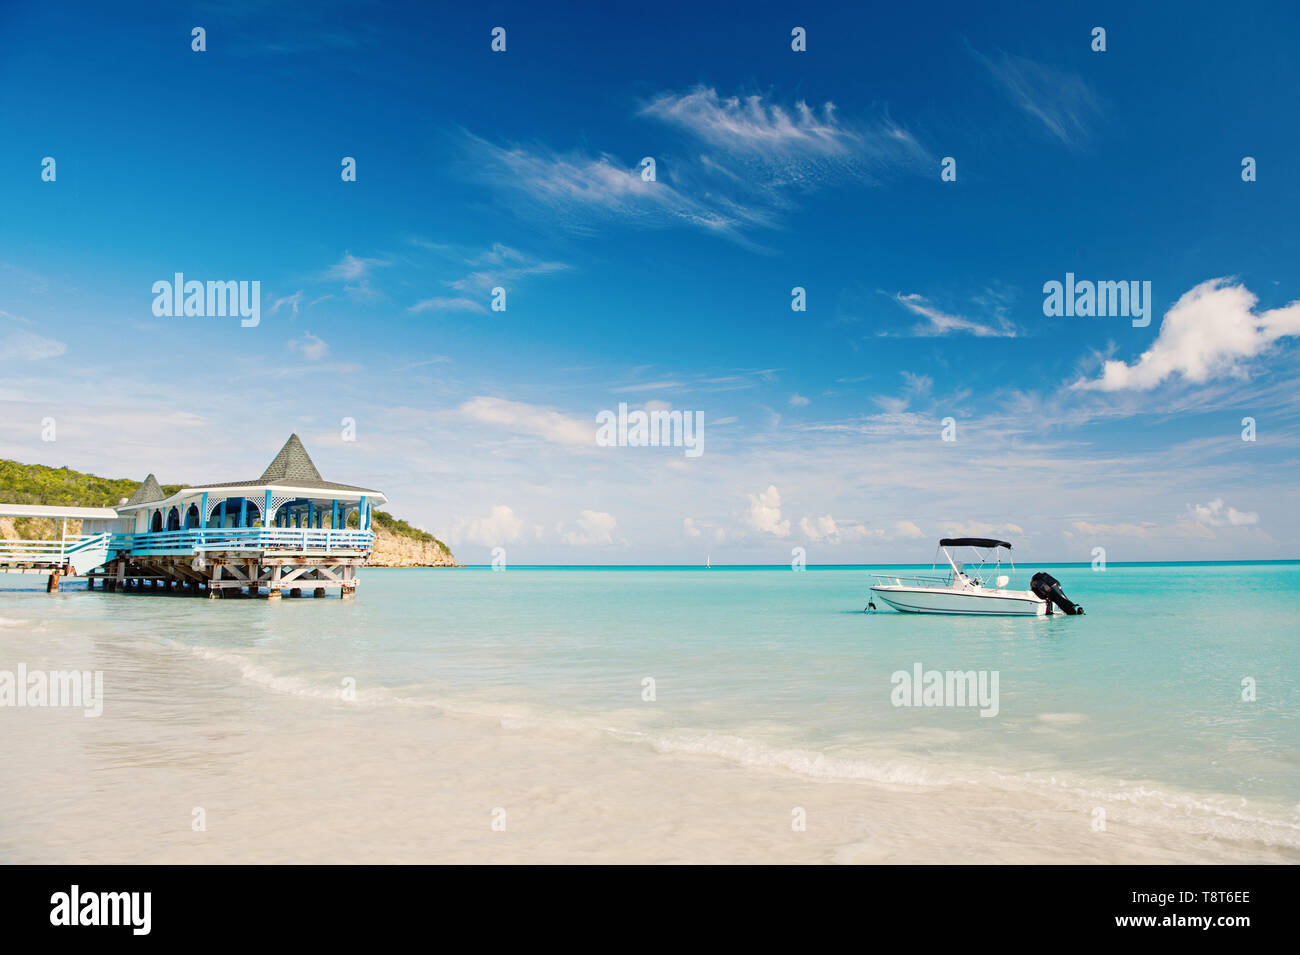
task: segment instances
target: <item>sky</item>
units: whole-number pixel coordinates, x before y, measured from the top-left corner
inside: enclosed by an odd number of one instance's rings
[[[787,563],[799,547],[809,563],[928,563],[940,535],[990,535],[1011,540],[1023,560],[1299,558],[1300,401],[1295,378],[1300,321],[1297,6],[1281,2],[1218,9],[1208,4],[602,4],[566,14],[532,4],[161,3],[157,5],[0,3],[0,457],[170,483],[220,481],[259,472],[296,429],[326,479],[383,489],[391,512],[446,539],[462,563],[487,563],[498,546],[510,563]],[[703,450],[598,444],[597,416],[620,408],[699,414]],[[185,280],[259,282],[260,318],[156,314],[154,284]],[[1147,315],[1046,314],[1049,283],[1135,282]]]

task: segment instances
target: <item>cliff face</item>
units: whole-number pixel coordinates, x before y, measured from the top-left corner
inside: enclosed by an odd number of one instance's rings
[[[377,526],[373,550],[367,566],[378,567],[458,566],[448,551],[431,542],[421,541],[395,535]]]

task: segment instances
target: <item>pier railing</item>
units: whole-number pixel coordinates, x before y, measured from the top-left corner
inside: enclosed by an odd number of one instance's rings
[[[924,576],[892,575],[874,574],[872,578],[873,586],[897,586],[930,589],[944,589],[953,586],[953,580],[951,576]]]
[[[55,569],[70,568],[77,573],[83,573],[105,562],[112,547],[109,534],[67,536],[53,540],[0,540],[0,569],[8,568]]]
[[[111,535],[114,549],[136,555],[192,553],[207,551],[287,551],[291,552],[318,551],[329,553],[336,551],[369,551],[373,545],[373,532],[353,529],[338,529],[256,527],[252,528],[194,528],[172,531]]]

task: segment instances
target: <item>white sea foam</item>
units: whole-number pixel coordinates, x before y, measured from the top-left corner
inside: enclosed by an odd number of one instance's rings
[[[423,694],[419,686],[402,690],[372,686],[356,690],[356,703],[368,706],[430,707],[451,715],[491,722],[509,730],[560,734],[570,740],[578,733],[644,745],[665,756],[696,756],[718,759],[754,770],[786,772],[816,780],[932,790],[960,788],[985,801],[999,792],[1029,799],[1086,817],[1097,807],[1105,807],[1112,825],[1132,825],[1196,836],[1257,842],[1273,847],[1300,850],[1300,813],[1272,815],[1240,798],[1195,794],[1164,787],[1068,773],[1013,773],[932,757],[928,759],[888,752],[870,758],[829,754],[814,749],[775,746],[760,740],[723,732],[695,731],[652,732],[608,725],[608,715],[578,715],[546,711],[532,705]],[[304,698],[338,701],[342,692],[335,674],[312,678],[280,675],[246,653],[174,644],[197,657],[234,667],[244,680],[269,690]],[[1037,716],[1039,723],[1066,726],[1083,722],[1083,714],[1048,713]]]

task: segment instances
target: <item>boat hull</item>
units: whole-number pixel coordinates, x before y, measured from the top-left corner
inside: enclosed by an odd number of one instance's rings
[[[878,585],[871,587],[872,594],[900,612],[960,615],[1045,616],[1047,608],[1046,602],[1030,592],[1010,591],[994,591],[974,592],[967,590]]]

